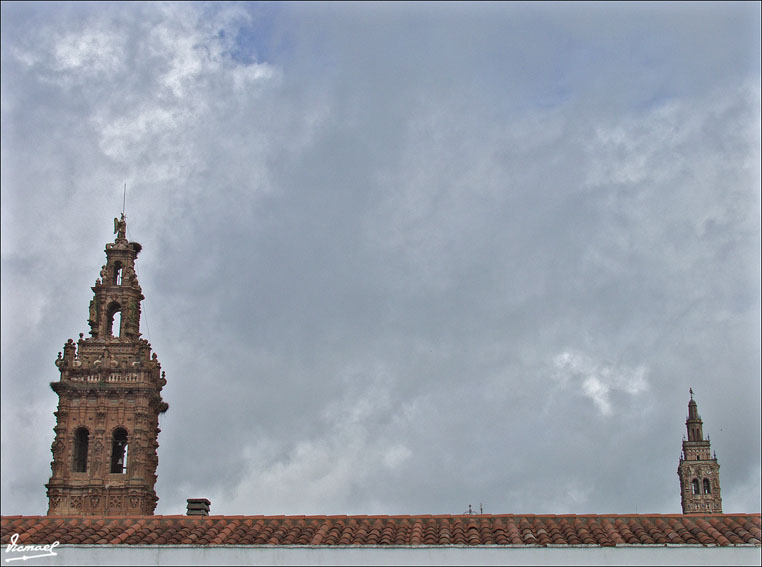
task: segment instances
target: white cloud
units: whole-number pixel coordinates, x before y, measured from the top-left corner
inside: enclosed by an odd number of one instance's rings
[[[125,38],[110,30],[90,30],[84,33],[70,33],[61,38],[54,46],[55,68],[60,71],[77,71],[89,76],[118,73],[124,62],[124,46]]]
[[[647,380],[648,367],[644,365],[633,367],[621,364],[603,362],[584,353],[571,349],[557,354],[552,361],[556,371],[553,377],[566,389],[581,389],[582,393],[593,401],[601,414],[609,417],[615,409],[612,404],[611,397],[611,392],[621,392],[634,397],[649,390],[649,384]]]

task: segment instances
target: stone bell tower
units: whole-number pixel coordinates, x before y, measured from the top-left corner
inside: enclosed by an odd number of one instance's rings
[[[60,370],[60,380],[51,384],[59,399],[53,446],[52,476],[46,486],[49,500],[48,515],[152,515],[158,500],[154,488],[157,477],[158,416],[169,408],[160,395],[166,381],[155,353],[151,355],[151,345],[139,336],[141,302],[144,298],[134,267],[142,245],[127,240],[125,216],[114,220],[115,242],[106,244],[106,262],[92,288],[94,295],[89,308],[90,337],[67,341],[55,362]]]
[[[712,457],[709,438],[703,439],[703,426],[691,388],[690,392],[691,398],[688,405],[688,415],[686,422],[688,439],[683,438],[682,447],[682,452],[677,471],[680,481],[682,510],[684,514],[705,514],[722,513],[722,505],[719,478],[719,472],[720,466],[717,461],[716,454]]]

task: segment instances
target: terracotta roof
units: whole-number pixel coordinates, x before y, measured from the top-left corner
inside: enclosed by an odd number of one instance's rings
[[[640,515],[540,515],[301,516],[154,516],[110,517],[3,516],[0,520],[0,544],[6,545],[14,533],[19,533],[18,544],[42,544],[57,541],[61,544],[144,545],[301,545],[320,546],[461,545],[468,546],[491,545],[542,546],[554,545],[587,546],[690,544],[708,546],[761,545],[761,514],[669,515]]]

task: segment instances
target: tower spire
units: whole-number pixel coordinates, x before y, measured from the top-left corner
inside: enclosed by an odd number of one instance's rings
[[[689,441],[703,441],[703,423],[697,409],[697,404],[693,397],[692,389],[690,390],[691,396],[688,406],[688,416],[686,420],[686,425]]]
[[[92,289],[94,295],[89,308],[90,338],[81,333],[78,343],[69,338],[56,362],[61,374],[59,381],[50,384],[59,397],[53,451],[52,474],[48,483],[49,515],[151,515],[158,499],[154,489],[157,465],[158,416],[169,408],[160,395],[166,380],[160,365],[148,342],[140,337],[140,304],[144,298],[134,267],[142,245],[127,240],[125,215],[114,219],[115,242],[105,244],[106,261]]]
[[[682,451],[677,472],[680,480],[681,492],[681,501],[683,513],[722,513],[719,478],[719,467],[716,457],[712,458],[709,438],[703,439],[703,423],[698,411],[692,388],[688,405],[688,415],[686,419],[687,439],[683,436]]]

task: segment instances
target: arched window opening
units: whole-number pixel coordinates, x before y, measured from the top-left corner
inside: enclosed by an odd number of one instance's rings
[[[85,427],[80,427],[75,431],[74,440],[73,467],[73,472],[87,472],[87,463],[89,440],[89,432]]]
[[[114,336],[114,320],[117,313],[119,316],[116,321],[118,326],[116,328],[117,332],[117,336],[121,336],[121,307],[119,303],[113,302],[109,307],[107,315],[107,336]]]
[[[122,275],[123,271],[121,262],[118,261],[114,263],[113,274],[112,285],[122,285]]]
[[[706,494],[711,494],[711,488],[709,479],[704,478],[703,483],[703,493]]]
[[[699,487],[699,483],[698,479],[693,479],[692,482],[692,494],[695,495],[699,495],[700,493]]]
[[[119,428],[114,431],[112,445],[111,468],[111,473],[125,474],[127,467],[127,433],[123,428]]]

